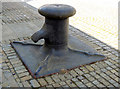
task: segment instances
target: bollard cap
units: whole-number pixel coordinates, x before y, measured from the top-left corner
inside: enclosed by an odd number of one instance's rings
[[[47,4],[42,6],[38,9],[38,11],[39,13],[47,18],[61,19],[64,19],[74,15],[76,12],[75,8],[74,8],[71,6],[63,4]]]

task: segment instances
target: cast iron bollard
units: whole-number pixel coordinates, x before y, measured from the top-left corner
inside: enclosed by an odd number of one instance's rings
[[[68,17],[69,17],[75,14],[76,12],[76,11],[73,7],[66,5],[58,4],[60,5],[53,4],[51,5],[45,5],[43,6],[38,10],[41,15],[45,16],[45,22],[41,30],[37,32],[31,37],[34,42],[36,42],[41,39],[44,38],[45,40],[45,45],[48,46],[55,48],[66,48],[68,41],[68,33],[69,25],[69,21]]]
[[[104,56],[100,54],[99,54],[92,48],[86,44],[75,37],[71,36],[68,35],[69,25],[69,17],[74,15],[76,12],[76,10],[72,7],[68,5],[58,4],[48,4],[43,6],[38,10],[41,15],[45,16],[45,22],[41,30],[40,30],[32,35],[31,39],[36,43],[37,42],[41,39],[45,39],[45,43],[43,45],[35,44],[20,42],[15,42],[11,43],[14,49],[15,49],[19,56],[22,61],[34,78],[36,78],[48,75],[59,72],[62,70],[71,69],[82,65],[87,64],[98,61],[104,59]]]

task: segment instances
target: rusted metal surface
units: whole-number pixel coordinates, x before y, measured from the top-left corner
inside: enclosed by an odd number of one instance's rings
[[[58,72],[62,69],[71,69],[81,65],[87,64],[98,61],[102,60],[106,57],[102,55],[97,53],[97,51],[95,50],[87,44],[86,44],[75,37],[73,36],[68,36],[68,34],[69,28],[68,30],[69,22],[69,17],[75,14],[75,12],[76,12],[74,8],[70,6],[61,4],[51,4],[49,5],[45,5],[43,6],[38,10],[41,15],[45,16],[45,22],[41,30],[40,30],[32,35],[31,39],[35,42],[37,42],[41,39],[44,39],[45,41],[43,45],[20,42],[15,42],[11,43],[13,47],[16,51],[18,54],[20,58],[28,69],[34,78],[42,77],[48,75]]]

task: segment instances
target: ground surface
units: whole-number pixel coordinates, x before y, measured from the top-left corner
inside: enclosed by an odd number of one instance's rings
[[[35,32],[41,28],[43,23],[44,23],[44,18],[42,17],[38,14],[36,9],[29,6],[24,3],[2,3],[2,36],[3,40],[1,45],[2,49],[0,53],[1,58],[0,62],[2,66],[0,70],[2,74],[1,78],[0,76],[1,82],[1,86],[6,87],[40,87],[44,88],[51,87],[59,87],[61,86],[62,88],[69,87],[79,87],[77,88],[86,87],[97,87],[95,88],[104,87],[118,87],[120,82],[118,81],[119,77],[118,70],[119,72],[118,54],[117,50],[107,45],[95,38],[85,33],[80,29],[78,29],[72,26],[69,26],[69,34],[74,36],[87,43],[97,50],[100,53],[104,54],[107,58],[106,60],[102,61],[92,64],[83,66],[67,72],[68,73],[62,74],[56,74],[46,77],[38,79],[33,79],[32,77],[19,59],[16,53],[12,47],[11,48],[10,42],[14,41],[14,40],[18,41],[29,40],[30,42],[30,36]]]

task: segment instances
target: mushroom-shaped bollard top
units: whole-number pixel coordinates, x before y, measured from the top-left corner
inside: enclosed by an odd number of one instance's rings
[[[38,12],[42,15],[48,18],[60,19],[64,19],[74,15],[76,12],[75,8],[72,7],[72,6],[61,4],[48,4],[44,5],[38,9]]]

